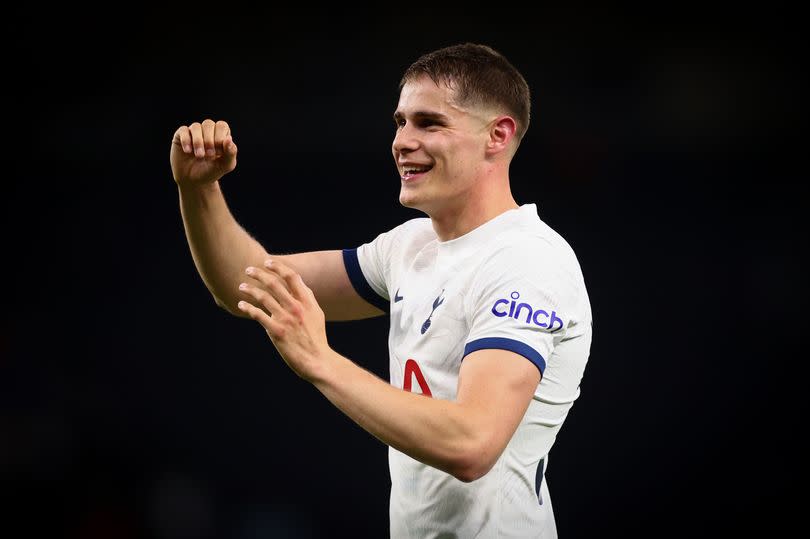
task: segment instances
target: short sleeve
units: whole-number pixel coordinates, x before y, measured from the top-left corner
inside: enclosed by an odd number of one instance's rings
[[[481,267],[471,288],[467,307],[470,318],[470,331],[464,350],[464,356],[481,349],[504,349],[517,353],[533,363],[542,375],[554,347],[562,338],[569,322],[565,308],[565,285],[539,258],[512,248],[499,253]]]
[[[356,248],[344,249],[343,253],[344,263],[351,282],[354,288],[361,297],[371,304],[386,312],[390,311],[390,301],[391,261],[396,259],[396,250],[401,244],[409,224],[410,220],[389,231],[379,234],[375,239]]]

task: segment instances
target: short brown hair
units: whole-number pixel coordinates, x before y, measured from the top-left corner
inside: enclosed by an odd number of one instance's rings
[[[528,85],[519,71],[500,53],[485,45],[470,43],[464,43],[443,48],[426,54],[417,59],[404,73],[399,85],[400,91],[406,83],[424,75],[429,76],[436,84],[443,83],[454,90],[456,102],[462,106],[471,104],[486,105],[494,104],[505,109],[516,120],[517,126],[516,132],[518,142],[522,139],[528,127],[530,119],[530,93]]]

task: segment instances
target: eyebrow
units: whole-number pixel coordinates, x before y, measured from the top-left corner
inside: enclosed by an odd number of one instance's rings
[[[445,115],[437,112],[425,111],[417,111],[412,114],[414,120],[428,120],[437,122],[442,123],[447,123],[450,119]],[[397,122],[405,117],[405,115],[398,111],[396,111],[393,116],[394,121]]]

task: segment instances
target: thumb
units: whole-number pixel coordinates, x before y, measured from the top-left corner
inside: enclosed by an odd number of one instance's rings
[[[225,174],[235,169],[236,165],[236,158],[238,149],[231,136],[229,134],[223,142],[223,154],[217,159],[220,170],[221,169]]]
[[[231,135],[229,135],[225,138],[223,146],[225,151],[225,154],[231,156],[235,157],[238,151],[238,149]]]

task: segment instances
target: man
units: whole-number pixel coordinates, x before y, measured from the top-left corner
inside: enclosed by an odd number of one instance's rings
[[[574,252],[562,238],[539,219],[535,204],[519,206],[511,195],[508,167],[529,124],[529,89],[523,77],[504,57],[485,45],[463,44],[435,51],[418,59],[402,77],[392,152],[401,178],[400,204],[423,211],[429,218],[413,219],[355,249],[303,253],[281,256],[269,255],[230,215],[217,181],[236,166],[237,149],[227,123],[208,120],[179,128],[172,139],[171,160],[189,245],[198,271],[219,305],[235,315],[246,316],[260,323],[287,364],[359,425],[388,445],[391,474],[390,523],[393,538],[458,537],[556,537],[556,528],[545,475],[550,448],[579,390],[591,343],[591,311],[583,278]],[[381,315],[390,310],[390,385],[329,348],[324,320],[362,319]]]

